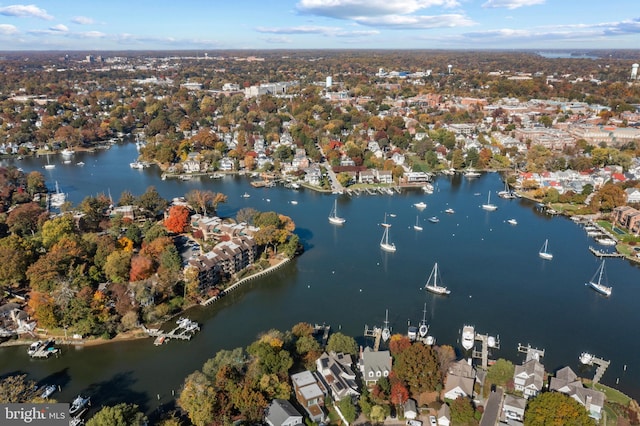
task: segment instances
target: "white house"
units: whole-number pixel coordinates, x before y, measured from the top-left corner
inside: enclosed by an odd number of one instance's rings
[[[461,396],[464,397],[473,397],[473,389],[476,375],[474,369],[467,361],[463,359],[452,364],[447,373],[445,380],[445,386],[443,392],[444,399],[454,400]]]
[[[599,421],[602,415],[602,411],[606,397],[604,393],[590,388],[585,388],[581,381],[570,367],[565,367],[557,371],[556,376],[551,378],[549,390],[564,393],[577,401],[589,412],[589,416]]]
[[[632,204],[636,203],[640,203],[640,189],[636,188],[629,188],[625,190],[627,197],[627,203]]]
[[[523,392],[524,397],[528,399],[537,395],[542,390],[544,382],[544,367],[537,359],[532,359],[519,366],[515,366],[514,379],[515,390]]]
[[[438,411],[437,416],[437,420],[438,426],[450,426],[450,419],[451,417],[450,412],[450,408],[448,404],[443,404],[439,410]]]
[[[360,353],[359,367],[362,374],[365,385],[370,386],[374,385],[380,378],[388,377],[392,368],[392,358],[389,351],[373,351],[369,346]]]
[[[265,420],[269,426],[295,426],[304,425],[304,418],[289,401],[282,399],[274,399],[267,409]]]
[[[353,362],[351,355],[347,354],[331,352],[329,353],[324,352],[316,361],[316,369],[323,383],[328,390],[330,395],[334,401],[339,401],[348,396],[359,396],[358,386],[356,382],[356,376],[352,369]]]

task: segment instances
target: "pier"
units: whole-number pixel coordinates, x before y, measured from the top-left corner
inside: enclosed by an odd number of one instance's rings
[[[518,343],[518,350],[519,352],[526,353],[526,361],[530,361],[530,360],[534,359],[539,361],[543,356],[544,358],[545,350],[543,349],[532,348],[528,343],[527,346],[521,345],[523,344]]]
[[[330,325],[326,325],[323,323],[322,325],[316,324],[314,326],[314,334],[318,334],[322,333],[321,339],[321,343],[323,347],[325,347],[328,341],[329,336],[331,328]]]
[[[625,257],[625,255],[621,253],[615,252],[614,253],[604,252],[595,248],[591,246],[589,246],[589,251],[595,256],[601,258],[607,257],[612,258],[620,258]]]
[[[143,326],[143,328],[148,335],[152,337],[156,337],[153,344],[157,346],[161,345],[170,339],[186,340],[190,340],[194,334],[196,332],[200,330],[200,326],[195,322],[185,318],[180,318],[177,322],[178,326],[168,332],[158,329],[148,329]]]
[[[598,383],[601,379],[609,365],[610,365],[610,361],[605,360],[596,356],[592,355],[583,354],[583,357],[587,356],[588,362],[584,362],[581,356],[581,363],[588,365],[597,365],[596,369],[593,380],[592,380],[594,384]]]
[[[496,349],[500,349],[499,336],[494,338],[492,336],[475,333],[475,341],[481,342],[481,349],[482,350],[478,351],[473,347],[472,356],[474,358],[481,359],[481,367],[484,371],[488,369],[488,362],[489,348]]]
[[[29,355],[33,358],[44,359],[48,358],[51,356],[59,356],[60,350],[54,347],[54,340],[50,340],[42,343],[35,349],[29,351]]]
[[[364,336],[369,337],[373,337],[374,339],[374,345],[373,350],[378,352],[382,333],[382,329],[374,326],[372,329],[369,329],[367,325],[365,325]]]

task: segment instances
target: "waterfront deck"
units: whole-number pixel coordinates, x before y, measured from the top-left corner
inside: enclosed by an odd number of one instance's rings
[[[160,329],[148,329],[143,326],[143,328],[150,337],[155,337],[154,345],[159,346],[171,339],[186,340],[190,340],[197,331],[200,331],[200,326],[194,322],[186,319],[184,325],[179,320],[179,325],[168,332],[166,332]]]
[[[60,353],[60,349],[53,346],[54,342],[52,341],[47,341],[41,345],[32,353],[29,355],[33,358],[41,359],[45,359],[53,356],[57,357]]]
[[[589,246],[589,250],[594,256],[602,258],[604,257],[615,258],[621,258],[625,257],[625,255],[621,253],[616,252],[612,253],[608,252],[604,252],[595,248],[591,246]]]

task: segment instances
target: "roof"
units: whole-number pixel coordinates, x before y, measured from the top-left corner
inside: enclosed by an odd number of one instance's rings
[[[267,409],[267,413],[265,418],[268,423],[274,426],[280,426],[286,422],[287,424],[291,424],[292,417],[298,419],[298,424],[303,425],[303,417],[288,400],[280,399],[274,399],[271,404]]]

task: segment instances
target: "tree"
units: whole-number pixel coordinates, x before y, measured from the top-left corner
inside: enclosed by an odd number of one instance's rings
[[[130,268],[130,272],[129,281],[134,282],[143,280],[150,277],[154,271],[154,266],[152,260],[144,256],[136,255],[131,258]]]
[[[41,173],[37,171],[31,171],[27,176],[27,190],[31,196],[35,194],[45,192],[46,188],[45,179]]]
[[[486,380],[487,379],[490,383],[502,386],[506,385],[507,382],[513,378],[515,368],[511,361],[500,358],[494,364],[489,367]]]
[[[12,233],[15,233],[22,236],[33,235],[37,231],[37,227],[40,216],[43,214],[44,210],[37,204],[32,202],[19,205],[12,210],[7,217],[6,223]]]
[[[347,396],[338,402],[338,407],[342,413],[344,417],[349,424],[353,423],[356,419],[357,413],[356,408],[351,397]]]
[[[173,205],[169,210],[169,216],[165,219],[164,224],[167,229],[171,232],[176,233],[183,233],[186,229],[189,223],[189,210],[185,206],[179,205]]]
[[[389,343],[389,350],[392,356],[395,356],[411,346],[411,342],[407,336],[400,334],[395,334],[391,336]]]
[[[217,418],[215,409],[217,400],[216,392],[212,385],[211,381],[201,371],[197,371],[186,377],[183,388],[177,401],[178,405],[187,412],[188,417],[195,426],[205,426],[210,424]]]
[[[236,221],[239,223],[243,223],[243,222],[248,224],[253,225],[255,217],[259,214],[259,212],[253,208],[247,207],[248,208],[244,208],[240,209],[236,215]]]
[[[405,403],[409,397],[409,393],[407,389],[401,381],[396,379],[391,385],[390,396],[391,402],[396,405],[400,405]]]
[[[168,204],[166,200],[161,197],[154,186],[149,186],[143,195],[141,195],[137,201],[137,205],[148,212],[154,217],[160,212],[166,208]]]
[[[468,424],[474,420],[474,413],[475,411],[471,400],[467,397],[460,396],[450,404],[451,414],[451,420],[453,424],[463,425]]]
[[[396,357],[393,369],[398,378],[405,381],[408,385],[412,394],[418,394],[427,391],[434,391],[441,383],[441,379],[438,366],[438,362],[435,353],[430,346],[415,344],[402,352]]]
[[[343,334],[343,333],[338,332],[331,335],[328,340],[326,350],[329,352],[333,351],[337,353],[342,352],[348,354],[355,355],[358,353],[357,349],[357,345],[356,340],[351,337]]]
[[[0,403],[22,403],[30,401],[34,395],[33,389],[35,389],[35,382],[27,379],[27,374],[22,374],[18,375],[10,375],[0,380]]]
[[[552,425],[565,426],[581,426],[596,425],[596,422],[588,416],[587,410],[578,402],[569,396],[558,392],[545,392],[538,395],[528,403],[525,413],[524,422],[525,426]]]
[[[65,215],[57,217],[47,221],[43,224],[41,233],[43,246],[48,249],[54,244],[61,240],[65,236],[71,236],[75,234],[75,224],[73,218],[70,214],[65,214]]]
[[[143,413],[139,411],[138,406],[134,404],[121,403],[114,406],[105,406],[86,422],[87,426],[142,426],[147,424],[147,418]]]
[[[105,274],[112,282],[119,283],[128,281],[130,274],[130,265],[132,256],[131,252],[123,250],[116,250],[107,256],[105,264],[103,269]]]
[[[0,263],[0,286],[5,288],[17,286],[26,279],[26,271],[28,267],[35,259],[35,249],[30,241],[21,237],[16,234],[7,237],[0,239],[0,259],[3,259]]]
[[[611,183],[607,183],[601,187],[598,191],[592,198],[590,204],[593,209],[608,212],[612,211],[616,207],[626,204],[626,194],[623,189],[616,185]]]

